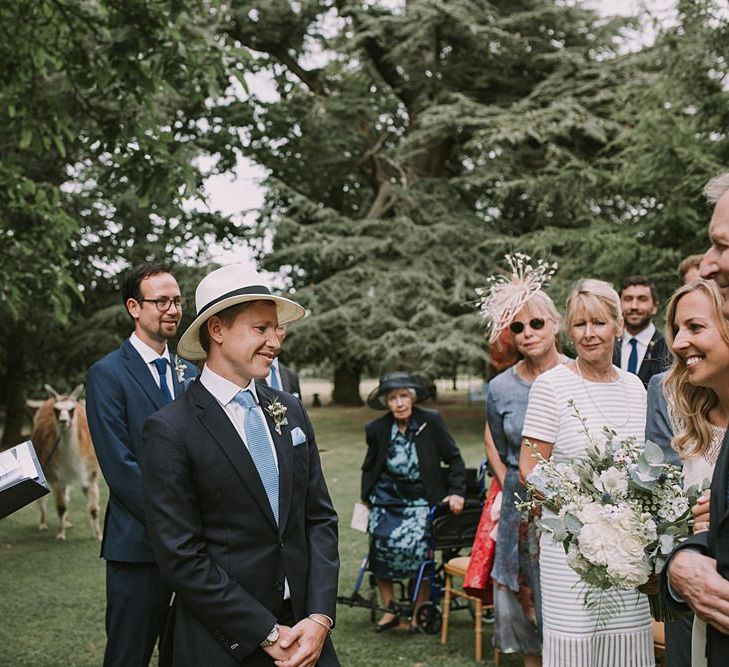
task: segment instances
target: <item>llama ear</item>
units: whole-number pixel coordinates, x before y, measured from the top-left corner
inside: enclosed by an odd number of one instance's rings
[[[72,400],[76,400],[80,397],[82,393],[84,388],[84,384],[78,384],[71,393],[69,397]]]
[[[60,396],[58,392],[52,387],[48,384],[44,384],[44,388],[51,397],[57,400],[61,397]]]

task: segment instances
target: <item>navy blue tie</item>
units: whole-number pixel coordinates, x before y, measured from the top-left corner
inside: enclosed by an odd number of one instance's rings
[[[631,338],[629,342],[631,349],[628,361],[628,372],[633,374],[637,374],[638,359],[637,346],[637,341],[635,338]]]
[[[161,357],[150,362],[155,365],[159,374],[160,384],[160,389],[164,399],[165,404],[171,402],[173,398],[167,383],[167,372],[168,360]]]
[[[279,477],[273,452],[269,441],[267,426],[257,406],[256,400],[250,390],[241,390],[234,396],[233,400],[247,410],[244,425],[245,437],[249,452],[254,462],[270,503],[277,526],[279,521]]]

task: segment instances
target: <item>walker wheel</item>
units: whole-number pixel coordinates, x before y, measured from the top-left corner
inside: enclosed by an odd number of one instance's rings
[[[442,613],[440,608],[432,602],[426,602],[419,607],[416,614],[416,625],[421,632],[431,635],[435,635],[440,632],[442,620]]]

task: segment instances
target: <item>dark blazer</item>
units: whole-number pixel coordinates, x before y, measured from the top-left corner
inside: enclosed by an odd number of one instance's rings
[[[278,366],[282,384],[283,391],[290,393],[301,399],[302,397],[298,374],[287,366],[279,362]],[[264,387],[268,386],[266,380],[256,380],[256,387],[264,386]]]
[[[466,488],[465,473],[465,463],[455,442],[449,433],[443,419],[437,412],[420,408],[416,406],[413,410],[413,418],[419,426],[425,425],[414,438],[422,477],[429,503],[437,505],[445,496],[453,494],[465,497]],[[380,475],[384,466],[394,418],[391,411],[365,425],[367,452],[362,466],[361,497],[366,503],[373,487]],[[447,484],[441,472],[441,461],[448,466]]]
[[[335,618],[338,569],[337,518],[324,480],[313,427],[299,398],[265,387],[257,387],[258,398],[265,407],[275,398],[287,408],[287,422],[277,434],[271,417],[263,410],[278,456],[280,487],[280,526],[276,525],[266,493],[251,456],[223,408],[197,379],[185,394],[149,418],[144,427],[145,458],[142,463],[142,479],[146,513],[152,544],[160,570],[177,594],[173,653],[175,666],[223,666],[273,664],[259,647],[280,615],[285,579],[289,582],[293,612],[297,621],[316,611]],[[328,639],[318,665],[333,666],[340,664]],[[298,426],[307,439],[294,447],[291,431]]]
[[[298,374],[287,366],[283,364],[279,363],[279,369],[283,386],[283,390],[293,394],[300,398],[302,397]]]
[[[729,431],[727,431],[714,471],[711,484],[709,530],[690,537],[673,551],[661,574],[663,596],[667,603],[680,611],[689,611],[688,605],[676,602],[668,590],[668,567],[672,558],[682,549],[693,548],[710,557],[716,559],[718,573],[729,581],[729,506],[727,502],[727,491],[729,483]],[[707,624],[707,653],[709,667],[722,667],[726,665],[729,652],[729,635],[725,635]]]
[[[638,370],[638,376],[646,387],[651,377],[656,374],[668,370],[672,362],[672,355],[668,347],[662,332],[656,329],[649,343],[644,357]],[[613,352],[613,364],[621,368],[621,357],[622,337],[616,340]]]
[[[665,461],[682,469],[682,461],[677,451],[671,447],[671,441],[674,435],[673,428],[668,412],[667,401],[663,389],[663,381],[667,375],[667,371],[655,375],[650,378],[647,388],[647,410],[645,432],[645,439],[659,445],[663,451]]]
[[[142,429],[145,419],[164,405],[164,399],[145,362],[129,341],[125,340],[119,348],[102,358],[89,369],[86,384],[86,407],[92,440],[104,476],[110,491],[105,517],[101,554],[107,560],[127,562],[155,562],[146,529],[141,484],[140,462],[143,458]],[[199,374],[197,367],[185,361],[186,368],[185,377],[180,384],[176,371],[172,369],[174,395],[178,396],[183,393],[186,383]]]

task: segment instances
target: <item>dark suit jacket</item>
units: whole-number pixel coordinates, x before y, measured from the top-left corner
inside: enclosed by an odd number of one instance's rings
[[[727,503],[727,486],[729,482],[729,430],[723,442],[721,451],[714,470],[711,487],[709,530],[690,537],[673,551],[668,562],[663,569],[661,578],[664,598],[668,604],[681,611],[689,611],[687,604],[675,602],[668,589],[668,568],[671,560],[681,549],[694,548],[717,561],[717,572],[729,581],[729,507]],[[729,635],[724,635],[707,624],[707,653],[709,667],[722,667],[727,664],[727,656],[729,652]]]
[[[426,426],[414,437],[422,478],[429,503],[437,505],[446,495],[455,494],[465,497],[466,486],[465,475],[465,464],[455,442],[449,433],[441,416],[436,411],[413,407],[413,417],[418,424]],[[367,451],[362,467],[361,498],[366,501],[384,466],[394,418],[392,413],[388,412],[365,426]],[[441,461],[448,466],[447,484],[441,472]]]
[[[90,368],[86,383],[86,406],[91,437],[102,471],[110,490],[108,505],[106,510],[101,555],[108,560],[128,562],[155,562],[146,529],[142,496],[140,463],[143,458],[142,427],[148,417],[163,406],[164,399],[143,359],[127,339],[119,348],[104,357]],[[186,382],[200,374],[195,366],[186,361],[185,378],[181,384],[173,367],[172,371],[174,396],[183,394]]]
[[[672,362],[672,356],[662,333],[657,328],[649,343],[644,357],[638,370],[638,376],[646,387],[651,377],[656,374],[667,370],[670,366]],[[617,339],[613,351],[613,364],[621,368],[621,355],[622,339]]]
[[[279,363],[279,369],[283,386],[283,390],[293,394],[300,398],[302,397],[298,374],[287,366],[283,364]]]
[[[278,457],[280,486],[280,526],[276,525],[268,499],[254,462],[229,418],[215,398],[196,379],[185,394],[148,419],[144,428],[145,458],[141,467],[146,516],[159,569],[177,594],[173,653],[176,666],[209,665],[266,664],[267,659],[259,647],[280,615],[285,579],[289,582],[293,612],[297,621],[316,611],[335,618],[338,569],[337,518],[324,480],[313,427],[299,399],[266,387],[257,388],[258,397],[264,408],[275,398],[287,408],[287,423],[277,435],[271,417],[264,411]],[[340,664],[328,639],[318,665],[333,666]],[[298,426],[307,439],[294,447],[291,433]]]
[[[677,451],[671,447],[671,441],[674,435],[671,421],[669,416],[667,403],[662,384],[667,374],[667,371],[653,376],[648,383],[647,392],[647,410],[645,432],[645,439],[659,445],[663,451],[665,461],[682,469],[682,461]]]
[[[282,384],[283,391],[290,393],[301,399],[302,397],[298,374],[287,366],[279,362],[278,366]],[[264,386],[264,387],[268,386],[266,380],[256,380],[256,387]]]

